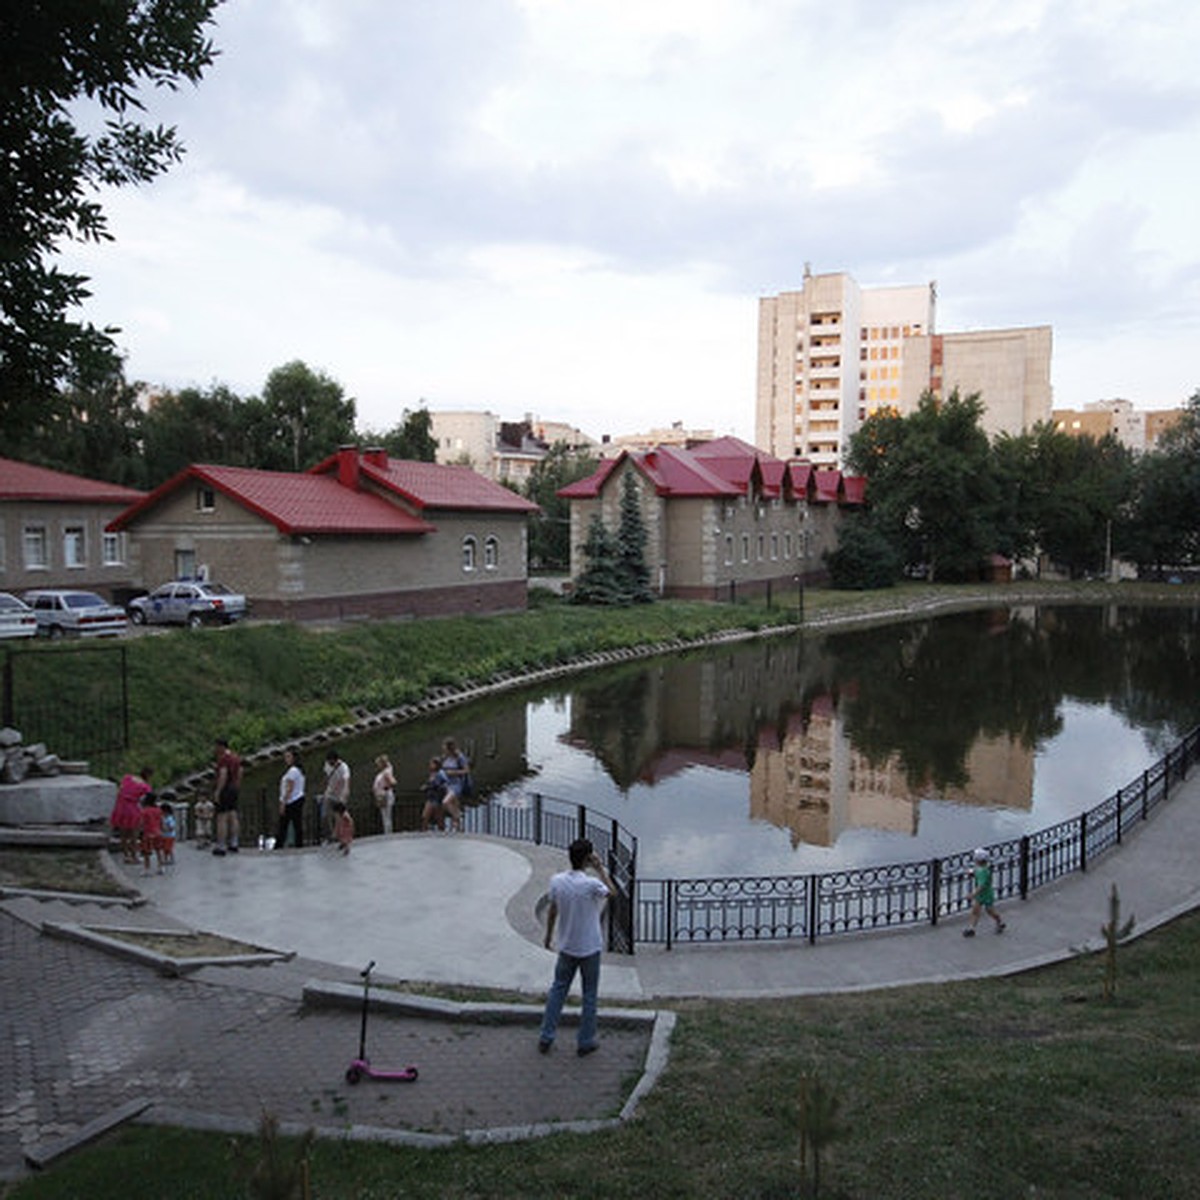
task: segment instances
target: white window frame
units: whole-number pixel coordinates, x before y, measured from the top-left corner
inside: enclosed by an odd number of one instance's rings
[[[498,568],[499,556],[499,539],[494,535],[488,535],[484,541],[484,568],[488,571],[494,571]]]
[[[50,569],[48,531],[44,524],[33,523],[24,525],[22,535],[23,564],[26,571],[44,571]],[[31,549],[35,549],[35,553],[31,554]]]
[[[724,561],[725,565],[729,566],[733,565],[734,559],[734,538],[732,534],[725,534],[725,557]]]
[[[215,512],[215,489],[207,485],[202,484],[197,487],[196,496],[196,511],[206,513]]]
[[[75,570],[87,567],[87,545],[86,526],[81,521],[69,524],[64,524],[62,532],[62,548],[63,564],[65,568]]]
[[[176,548],[174,551],[175,579],[181,579],[194,577],[196,569],[197,553],[194,548]]]
[[[741,562],[746,565],[750,560],[750,537],[748,533],[741,533]]]
[[[102,566],[119,566],[125,564],[125,555],[126,541],[124,532],[102,532]]]
[[[463,538],[462,545],[462,569],[464,573],[473,573],[477,568],[477,545],[476,538],[472,535],[468,535]]]

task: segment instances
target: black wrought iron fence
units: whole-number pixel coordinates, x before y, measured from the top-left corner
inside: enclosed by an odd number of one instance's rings
[[[112,643],[87,643],[29,648],[5,647],[0,682],[0,715],[3,725],[18,728],[27,744],[44,743],[50,751],[64,758],[89,760],[94,774],[115,772],[122,753],[128,745],[128,694],[126,646]]]

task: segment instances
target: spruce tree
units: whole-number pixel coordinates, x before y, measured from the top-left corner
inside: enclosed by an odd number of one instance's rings
[[[582,548],[587,564],[576,580],[573,602],[605,605],[619,605],[628,603],[625,594],[616,541],[604,524],[599,513],[593,513],[589,525],[587,538]]]
[[[647,535],[640,504],[640,488],[632,471],[626,471],[623,481],[620,508],[620,518],[616,541],[624,603],[644,603],[653,600],[654,594],[650,585],[650,571],[645,559]]]

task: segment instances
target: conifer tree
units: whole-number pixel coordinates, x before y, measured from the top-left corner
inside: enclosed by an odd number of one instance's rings
[[[624,603],[644,603],[655,598],[650,585],[650,571],[645,559],[647,534],[641,508],[640,488],[633,472],[629,470],[624,474],[620,507],[620,519],[616,540]]]

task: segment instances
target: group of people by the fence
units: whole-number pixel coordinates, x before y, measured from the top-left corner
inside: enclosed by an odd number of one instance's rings
[[[175,793],[167,789],[159,798],[151,785],[152,769],[145,765],[138,772],[127,774],[120,783],[110,819],[111,824],[119,839],[123,861],[130,866],[142,862],[145,873],[150,873],[152,858],[160,875],[175,864],[174,850],[177,834],[177,821],[174,809]]]

